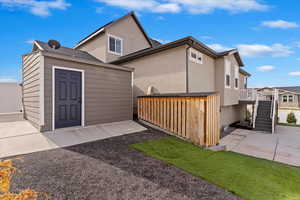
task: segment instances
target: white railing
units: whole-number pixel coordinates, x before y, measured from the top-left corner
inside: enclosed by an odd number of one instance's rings
[[[253,118],[253,128],[255,128],[256,124],[255,126],[256,122],[257,113],[259,102],[259,95],[256,95],[255,105],[254,109]]]
[[[240,89],[240,100],[251,101],[255,101],[257,96],[257,91],[254,89]]]
[[[270,116],[272,120],[272,134],[276,133],[275,132],[275,128],[277,119],[276,119],[277,117],[276,112],[277,114],[276,110],[277,112],[277,107],[278,95],[279,97],[278,93],[278,89],[275,89],[273,93],[273,98],[271,112],[271,116]]]

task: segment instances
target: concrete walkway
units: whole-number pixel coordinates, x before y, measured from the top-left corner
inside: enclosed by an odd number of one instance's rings
[[[41,151],[49,150],[89,142],[108,138],[138,132],[144,131],[147,129],[133,121],[129,120],[130,121],[126,121],[110,123],[84,127],[75,127],[57,130],[54,132],[39,133],[29,122],[25,121],[5,123],[0,123],[0,158],[2,158],[10,156],[14,156]]]
[[[300,128],[296,127],[281,126],[277,126],[276,133],[274,134],[252,131],[248,130],[238,129],[233,132],[229,135],[223,138],[220,143],[222,145],[226,145],[227,150],[247,155],[256,157],[275,161],[287,164],[296,166],[300,166]]]

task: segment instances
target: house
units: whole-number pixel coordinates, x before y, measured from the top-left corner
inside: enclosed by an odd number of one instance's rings
[[[268,101],[272,100],[274,91],[276,88],[278,91],[278,119],[280,123],[286,123],[288,114],[292,112],[294,113],[297,119],[297,122],[299,125],[300,121],[300,86],[293,86],[289,87],[271,87],[257,88],[253,89],[255,90],[260,94],[260,98],[264,100]]]
[[[101,27],[77,43],[73,49],[62,47],[58,49],[51,48],[45,43],[36,40],[32,54],[24,55],[24,76],[31,71],[28,63],[35,66],[44,66],[38,68],[43,73],[41,79],[45,81],[38,82],[38,87],[45,89],[36,93],[38,103],[33,112],[27,107],[27,116],[44,130],[49,130],[67,126],[59,123],[60,115],[64,115],[66,111],[59,111],[60,102],[54,104],[55,100],[59,101],[56,96],[59,89],[62,93],[66,90],[55,85],[57,80],[67,76],[65,71],[60,74],[60,70],[71,68],[75,69],[68,76],[75,72],[82,73],[77,75],[78,83],[83,82],[83,70],[85,70],[85,97],[84,107],[86,114],[80,118],[85,118],[87,124],[100,123],[113,120],[130,119],[132,106],[131,101],[133,100],[133,113],[137,113],[137,97],[148,93],[152,94],[191,93],[197,93],[218,92],[221,96],[221,125],[225,127],[244,118],[247,102],[240,98],[240,93],[247,88],[247,78],[251,75],[241,68],[245,65],[236,49],[218,53],[191,36],[185,37],[166,44],[162,44],[148,36],[134,13],[130,13]],[[133,82],[133,99],[131,95],[131,77]],[[106,102],[101,103],[104,97]],[[65,109],[63,103],[61,109]],[[109,100],[115,98],[113,102]],[[71,121],[69,125],[74,125]],[[76,125],[81,124],[76,121]]]
[[[184,93],[207,92],[219,92],[221,95],[221,123],[223,127],[227,126],[232,123],[242,120],[247,106],[240,101],[240,90],[247,88],[247,78],[251,75],[242,69],[244,65],[238,51],[235,49],[229,51],[218,53],[194,38],[190,36],[166,44],[162,44],[150,38],[146,33],[133,12],[131,12],[118,20],[108,23],[86,37],[77,44],[73,49],[85,51],[97,58],[107,63],[134,68],[133,86],[134,108],[135,114],[137,109],[136,96],[145,95],[149,89],[154,93]]]
[[[31,122],[35,127],[41,131],[52,131],[58,128],[62,128],[74,126],[84,126],[132,119],[132,77],[133,69],[126,67],[104,63],[86,52],[60,46],[60,44],[54,41],[50,41],[46,43],[39,41],[34,41],[32,52],[27,54],[23,55],[23,66],[22,70],[23,84],[22,94],[23,96],[24,118]]]

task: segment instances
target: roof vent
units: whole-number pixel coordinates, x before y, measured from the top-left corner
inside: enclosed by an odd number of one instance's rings
[[[59,49],[61,46],[59,42],[55,40],[49,40],[48,43],[49,47],[53,49]]]

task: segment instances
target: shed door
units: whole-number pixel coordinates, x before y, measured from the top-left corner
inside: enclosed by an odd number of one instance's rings
[[[82,74],[81,72],[58,69],[55,69],[55,128],[61,128],[75,126],[80,126],[81,124],[82,112],[81,108],[82,96]]]

